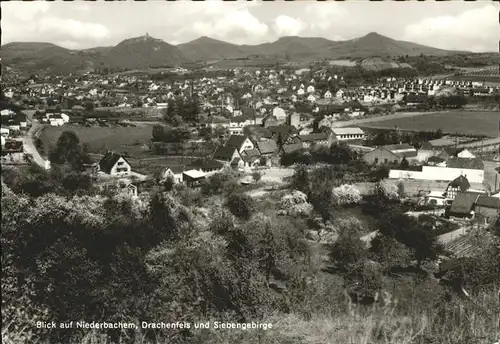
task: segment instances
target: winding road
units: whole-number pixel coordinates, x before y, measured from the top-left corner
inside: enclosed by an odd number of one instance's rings
[[[26,134],[22,138],[24,153],[29,154],[32,156],[34,162],[41,167],[46,170],[50,169],[50,165],[49,165],[48,161],[43,158],[38,151],[34,143],[33,137],[36,132],[42,127],[37,121],[31,121],[32,125]]]

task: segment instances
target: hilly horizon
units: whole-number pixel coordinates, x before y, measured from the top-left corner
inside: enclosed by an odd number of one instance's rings
[[[127,69],[155,67],[169,65],[178,65],[191,62],[203,62],[226,59],[246,59],[256,57],[271,58],[279,58],[294,62],[309,60],[348,58],[387,57],[402,56],[434,55],[438,56],[454,54],[467,53],[462,51],[445,50],[391,38],[372,32],[364,36],[346,41],[334,41],[319,37],[284,36],[272,42],[250,45],[239,45],[204,36],[188,42],[174,45],[148,35],[126,39],[114,46],[74,50],[61,47],[52,43],[36,42],[13,42],[2,45],[0,55],[5,66],[30,71],[58,72],[63,73],[79,71],[88,71],[96,68]]]

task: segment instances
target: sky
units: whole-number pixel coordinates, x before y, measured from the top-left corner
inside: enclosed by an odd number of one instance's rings
[[[257,44],[274,41],[283,36],[322,37],[332,40],[344,40],[358,37],[374,32],[396,39],[409,41],[444,49],[463,50],[478,52],[498,52],[500,35],[499,16],[500,4],[487,0],[468,2],[453,0],[445,2],[389,2],[349,1],[343,2],[325,1],[265,2],[247,1],[225,2],[212,0],[203,2],[180,1],[172,2],[158,1],[136,2],[131,1],[111,2],[47,2],[43,1],[2,3],[2,44],[13,42],[48,42],[72,49],[80,49],[116,45],[122,40],[147,34],[173,44],[183,43],[204,36],[238,44]]]

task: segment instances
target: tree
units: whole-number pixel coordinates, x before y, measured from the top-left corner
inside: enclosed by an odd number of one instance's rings
[[[403,170],[407,170],[409,167],[409,163],[407,159],[405,158],[407,157],[403,157],[402,161],[401,159],[400,168]]]
[[[379,233],[372,239],[370,248],[370,252],[373,258],[378,262],[385,266],[389,269],[395,266],[404,266],[410,262],[411,254],[410,250],[403,244],[398,241],[393,237],[384,235]]]
[[[364,304],[369,304],[374,302],[377,294],[382,290],[383,284],[382,275],[378,267],[373,264],[369,264],[366,262],[356,266],[347,273],[344,277],[346,288],[349,294],[354,301]]]
[[[299,165],[295,170],[295,172],[292,178],[291,185],[289,186],[293,189],[301,191],[307,194],[309,193],[311,188],[310,184],[310,180],[309,173],[307,166],[303,165]]]
[[[155,142],[163,142],[165,137],[165,127],[159,124],[155,124],[153,127],[152,132],[152,140]]]
[[[226,205],[234,216],[247,220],[251,217],[255,209],[255,202],[250,196],[243,194],[232,193],[227,199]]]
[[[253,180],[257,183],[261,180],[262,176],[262,174],[260,172],[256,171],[255,170],[252,174],[252,176]]]
[[[320,215],[322,219],[325,223],[333,218],[334,204],[332,201],[332,188],[324,186],[317,188],[313,189],[310,193],[310,202],[313,206],[314,210]]]
[[[89,164],[91,160],[88,153],[88,146],[80,146],[80,140],[74,131],[64,131],[60,136],[56,144],[56,147],[49,152],[49,159],[53,165],[62,165],[67,163],[76,170],[83,170],[86,164]]]
[[[86,102],[85,105],[85,110],[88,112],[93,112],[94,110],[94,103],[92,102]]]
[[[406,197],[406,194],[404,182],[400,181],[397,185],[397,190],[398,196],[401,200],[402,199]]]
[[[423,261],[428,259],[431,260],[436,260],[438,256],[443,250],[443,246],[437,242],[437,236],[433,233],[432,228],[415,227],[406,232],[402,232],[400,240],[402,242],[407,246],[412,249],[414,253],[414,257],[417,261],[417,268],[420,268]]]
[[[332,164],[347,164],[352,161],[356,159],[356,154],[347,144],[343,142],[339,143],[335,142],[330,147],[330,156]]]
[[[371,173],[371,175],[375,180],[375,181],[379,182],[389,177],[390,170],[387,166],[383,165],[378,167]]]
[[[341,235],[334,244],[330,246],[329,254],[330,260],[334,263],[339,267],[346,271],[359,263],[364,261],[367,257],[367,252],[365,243],[356,236],[348,235]]]

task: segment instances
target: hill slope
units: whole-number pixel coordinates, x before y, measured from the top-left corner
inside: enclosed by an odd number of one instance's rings
[[[109,50],[104,58],[104,65],[109,68],[115,69],[117,68],[121,69],[144,68],[169,65],[175,65],[186,61],[187,57],[182,54],[178,47],[169,44],[161,40],[146,36],[125,40]]]
[[[248,55],[244,48],[240,46],[203,36],[197,39],[177,46],[183,55],[193,61],[203,61],[232,58],[244,57]]]

